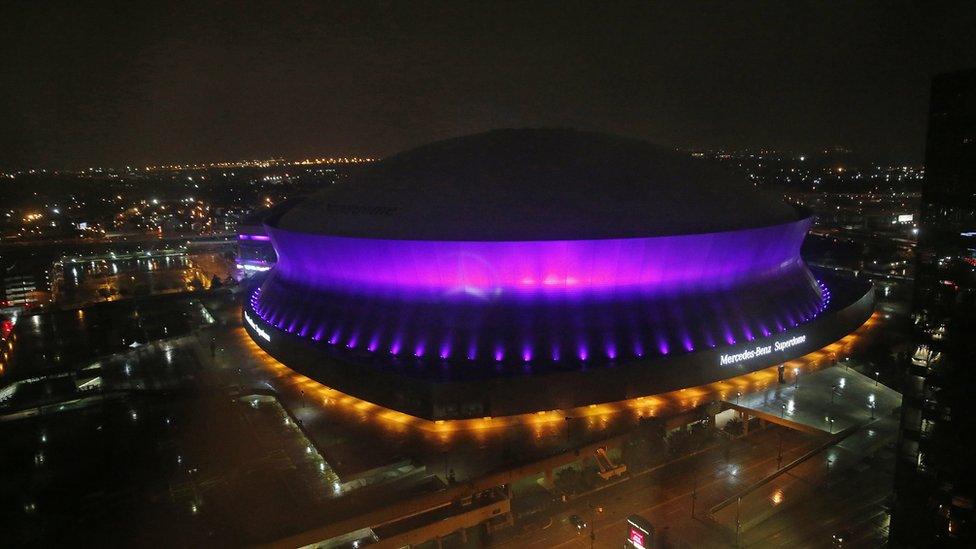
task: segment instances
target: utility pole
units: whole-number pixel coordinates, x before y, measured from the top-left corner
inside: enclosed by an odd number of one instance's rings
[[[597,515],[598,508],[591,503],[589,503],[591,514],[592,519],[590,523],[590,549],[593,549],[595,541],[595,523]]]
[[[741,500],[741,496],[737,498],[736,511],[736,547],[740,547],[740,537],[741,525],[740,518]]]
[[[778,446],[777,469],[778,471],[781,467],[782,459],[782,433],[781,429],[779,433]]]

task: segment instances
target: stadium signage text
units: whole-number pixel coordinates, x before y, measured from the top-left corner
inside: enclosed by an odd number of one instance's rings
[[[722,354],[720,357],[720,365],[732,364],[750,360],[771,354],[774,351],[782,351],[803,343],[806,341],[806,335],[799,335],[787,339],[774,341],[771,345],[761,345],[757,346],[753,349],[749,349],[739,353],[731,354]]]
[[[249,314],[245,313],[244,318],[248,324],[259,336],[265,340],[270,342],[271,338],[270,334],[266,331],[257,325],[257,323],[251,318]]]

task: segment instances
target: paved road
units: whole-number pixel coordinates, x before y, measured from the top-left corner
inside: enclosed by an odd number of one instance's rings
[[[626,536],[626,516],[637,513],[648,519],[660,529],[667,528],[668,539],[676,547],[727,546],[732,540],[728,533],[704,519],[691,519],[692,492],[697,483],[696,515],[704,517],[706,509],[748,484],[776,470],[779,436],[783,437],[784,464],[816,446],[824,439],[775,427],[732,442],[727,462],[724,449],[719,447],[659,468],[576,501],[561,509],[552,526],[496,543],[497,547],[586,547],[591,543],[587,533],[579,534],[568,522],[569,514],[577,514],[594,523],[595,547],[619,548]],[[594,513],[590,505],[603,507],[603,513]]]
[[[785,464],[823,443],[826,438],[802,434],[774,426],[733,442],[729,460],[725,460],[723,449],[715,449],[641,475],[560,508],[548,528],[535,530],[495,543],[496,547],[590,547],[589,531],[578,533],[568,521],[568,515],[577,514],[595,525],[593,547],[620,548],[626,534],[626,517],[637,512],[666,534],[670,547],[735,547],[735,505],[726,508],[729,526],[721,526],[706,516],[707,509],[777,469],[777,444],[782,434]],[[741,522],[755,523],[740,535],[741,547],[831,547],[831,534],[849,529],[854,537],[847,547],[877,547],[886,536],[887,518],[884,505],[891,488],[893,454],[886,448],[870,447],[878,456],[869,464],[863,463],[863,454],[838,446],[833,446],[743,499]],[[697,481],[696,519],[691,517],[691,496]],[[829,457],[835,467],[828,478],[823,462]],[[590,506],[603,507],[603,513],[595,513]],[[779,501],[772,505],[773,493]]]

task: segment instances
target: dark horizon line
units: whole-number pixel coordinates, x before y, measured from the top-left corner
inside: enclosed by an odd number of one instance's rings
[[[19,173],[32,171],[55,173],[81,173],[92,169],[116,171],[135,168],[141,170],[151,166],[161,170],[194,169],[217,168],[219,164],[236,164],[252,162],[275,161],[296,164],[306,160],[351,158],[364,160],[362,163],[382,160],[395,153],[384,155],[372,155],[344,154],[324,156],[313,156],[307,155],[301,158],[289,158],[279,155],[232,160],[219,160],[186,162],[120,163],[108,165],[90,165],[82,167],[63,167],[59,168],[31,166],[17,167],[0,167],[0,173]],[[798,155],[808,155],[823,154],[839,149],[859,157],[873,165],[895,165],[920,166],[924,165],[924,159],[918,158],[894,160],[887,156],[883,161],[879,155],[865,154],[842,145],[833,144],[826,146],[811,147],[809,151],[800,150],[795,148],[779,148],[768,146],[726,147],[701,147],[673,146],[674,150],[689,153],[704,152],[712,154],[727,153],[765,152]],[[185,168],[173,168],[176,166],[188,166]],[[343,165],[356,163],[336,163]]]

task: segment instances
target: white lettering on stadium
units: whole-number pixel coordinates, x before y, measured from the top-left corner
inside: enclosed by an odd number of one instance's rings
[[[775,341],[772,345],[760,346],[734,354],[722,354],[720,357],[720,365],[732,364],[750,360],[770,354],[774,351],[782,351],[801,344],[806,341],[806,335],[800,335],[779,341]]]
[[[259,336],[265,340],[270,342],[271,337],[269,333],[258,326],[256,322],[251,318],[249,314],[245,313],[244,316],[245,320],[248,324]]]

